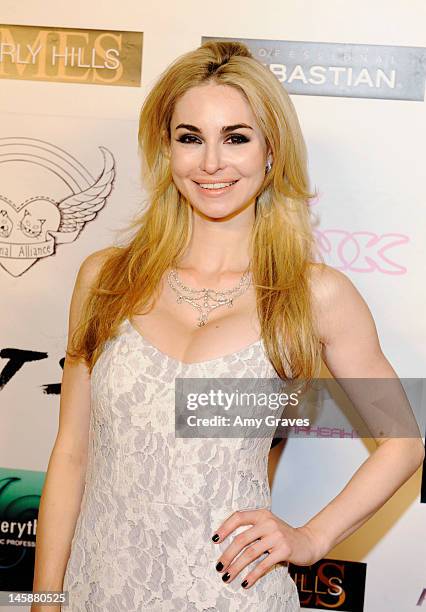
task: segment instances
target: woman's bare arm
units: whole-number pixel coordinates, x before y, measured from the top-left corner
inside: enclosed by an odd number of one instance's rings
[[[374,321],[366,303],[349,279],[341,273],[331,268],[326,268],[322,271],[318,267],[312,277],[313,297],[319,335],[323,343],[323,359],[332,374],[336,379],[395,379],[393,384],[398,385],[397,376],[381,349]],[[376,438],[378,447],[356,472],[341,492],[322,510],[304,526],[321,543],[320,558],[352,533],[374,514],[421,465],[426,451],[419,434],[419,438],[411,437]]]
[[[37,531],[33,591],[62,591],[63,580],[84,490],[87,462],[90,412],[90,377],[86,364],[82,362],[73,363],[66,358],[64,364],[61,389],[59,423],[58,432],[50,458],[39,507]],[[68,349],[71,336],[78,322],[85,297],[96,275],[103,257],[108,248],[88,256],[83,262],[78,273],[71,300],[69,316]],[[31,608],[31,612],[59,612],[60,606],[38,606],[34,604]]]

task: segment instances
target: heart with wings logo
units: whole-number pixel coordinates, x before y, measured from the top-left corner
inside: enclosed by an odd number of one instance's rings
[[[115,177],[115,164],[113,154],[106,148],[100,145],[99,149],[103,157],[103,167],[97,178],[93,177],[86,167],[63,149],[43,140],[21,137],[0,138],[0,172],[7,168],[7,181],[1,178],[0,183],[0,266],[14,277],[20,276],[40,259],[54,254],[57,244],[74,242],[87,223],[95,219],[99,211],[103,208],[112,189]],[[47,195],[33,195],[35,190],[39,193],[40,185],[46,193],[51,186],[51,193]],[[22,192],[29,197],[18,200],[17,195]]]

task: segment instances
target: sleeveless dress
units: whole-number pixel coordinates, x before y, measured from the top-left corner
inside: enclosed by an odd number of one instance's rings
[[[270,438],[175,438],[175,378],[227,377],[232,378],[272,378],[277,376],[267,357],[261,340],[231,354],[201,362],[188,364],[172,358],[155,347],[126,319],[122,324],[116,337],[108,340],[92,371],[89,452],[85,486],[62,587],[69,593],[69,606],[61,606],[72,612],[202,612],[299,612],[300,604],[297,589],[285,562],[277,563],[246,590],[240,584],[252,568],[268,554],[263,554],[247,566],[228,584],[222,580],[223,573],[215,569],[216,562],[235,536],[249,527],[244,525],[236,529],[220,544],[210,540],[222,522],[236,510],[271,508],[271,498],[267,474],[268,457],[273,431]]]

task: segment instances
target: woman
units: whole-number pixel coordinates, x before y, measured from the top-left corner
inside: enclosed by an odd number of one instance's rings
[[[34,590],[68,590],[72,612],[83,610],[292,611],[301,609],[296,588],[286,564],[311,565],[366,521],[420,465],[425,453],[421,441],[382,438],[377,449],[335,499],[304,526],[293,528],[270,511],[270,493],[265,474],[271,440],[174,438],[174,385],[176,377],[287,377],[311,379],[319,372],[321,356],[335,377],[396,377],[395,372],[382,354],[370,311],[350,281],[342,274],[314,262],[305,149],[294,107],[278,80],[239,43],[210,42],[176,60],[161,76],[143,104],[139,131],[144,183],[149,197],[147,210],[135,220],[136,234],[128,244],[93,253],[81,265],[71,303],[68,347],[63,376],[59,431],[51,457],[39,512]]]

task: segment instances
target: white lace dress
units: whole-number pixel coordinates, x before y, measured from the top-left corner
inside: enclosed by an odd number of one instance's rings
[[[248,528],[244,526],[236,530],[221,543],[215,544],[211,539],[215,529],[237,509],[272,508],[267,473],[268,454],[271,438],[221,438],[193,439],[175,437],[174,405],[176,377],[272,378],[277,376],[267,358],[261,341],[226,356],[194,364],[186,364],[168,356],[152,345],[126,319],[117,337],[108,341],[92,372],[91,389],[92,402],[88,465],[84,492],[64,578],[63,590],[69,592],[69,605],[62,608],[76,612],[167,612],[298,612],[300,607],[297,589],[285,563],[277,564],[248,589],[241,588],[241,583],[252,567],[264,558],[264,554],[249,565],[228,585],[214,567],[221,552],[227,548],[235,535]]]

